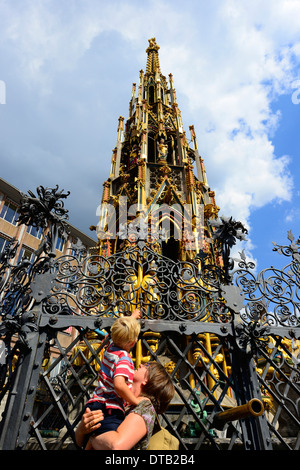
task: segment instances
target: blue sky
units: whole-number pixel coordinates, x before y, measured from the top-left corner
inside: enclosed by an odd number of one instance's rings
[[[299,132],[300,116],[300,0],[190,0],[104,0],[0,0],[0,97],[0,143],[1,177],[23,191],[34,190],[39,185],[60,187],[72,192],[66,203],[72,224],[89,234],[89,226],[97,223],[96,210],[101,201],[102,185],[109,173],[112,151],[116,144],[118,116],[127,117],[132,84],[139,81],[139,71],[145,68],[148,39],[155,36],[160,47],[160,64],[164,75],[173,74],[177,97],[187,135],[191,124],[195,127],[199,151],[205,162],[209,185],[215,192],[221,215],[232,216],[249,227],[247,254],[257,262],[260,269],[279,262],[279,255],[272,252],[272,241],[284,244],[287,240],[287,232],[290,228],[297,239],[300,234]]]

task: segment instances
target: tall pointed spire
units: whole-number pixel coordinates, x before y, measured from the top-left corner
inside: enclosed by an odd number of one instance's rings
[[[172,226],[166,236],[174,239],[168,248],[168,243],[164,244],[165,255],[181,259],[193,258],[201,250],[207,252],[212,262],[218,262],[218,254],[212,240],[212,229],[209,220],[217,218],[219,209],[215,202],[214,195],[208,185],[203,159],[199,153],[194,126],[189,126],[191,137],[187,138],[176,97],[172,74],[169,74],[169,82],[161,72],[158,52],[160,48],[155,38],[150,38],[147,50],[146,72],[140,70],[138,87],[134,82],[129,106],[129,115],[127,121],[120,117],[117,134],[117,145],[113,151],[110,177],[104,184],[104,194],[103,201],[114,206],[118,212],[125,200],[128,207],[135,207],[135,214],[127,219],[127,225],[131,222],[134,216],[142,217],[144,222],[157,217],[157,225],[168,218]],[[192,233],[186,239],[183,227],[188,206],[190,211],[190,220],[189,227]],[[110,253],[118,251],[122,244],[118,239],[107,244]],[[105,210],[106,218],[101,224],[104,231],[109,219],[109,211]],[[171,217],[169,208],[176,206],[175,215]],[[198,214],[200,205],[203,209],[201,219]],[[157,214],[153,214],[152,207],[158,207]],[[117,224],[120,218],[112,212]],[[195,238],[195,244],[189,244],[189,239]],[[174,243],[175,232],[180,235]],[[163,206],[165,214],[158,214]]]
[[[148,40],[149,42],[149,46],[146,51],[148,55],[147,61],[146,72],[148,74],[156,73],[156,72],[160,73],[160,71],[159,56],[158,51],[160,48],[159,44],[158,46],[155,38],[152,38]]]

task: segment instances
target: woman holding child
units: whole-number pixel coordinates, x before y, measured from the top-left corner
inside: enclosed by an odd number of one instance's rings
[[[99,373],[99,383],[92,398],[87,403],[86,410],[76,431],[76,441],[79,446],[83,446],[88,450],[128,450],[133,448],[137,450],[147,449],[154,425],[156,414],[164,412],[174,395],[175,389],[170,377],[162,365],[156,362],[152,362],[140,365],[138,369],[134,371],[129,352],[138,339],[139,329],[134,324],[136,320],[131,317],[125,317],[116,321],[111,330],[112,341],[104,355],[102,368]],[[130,405],[125,411],[125,403]],[[88,436],[88,444],[85,444]],[[138,317],[136,311],[134,316]]]

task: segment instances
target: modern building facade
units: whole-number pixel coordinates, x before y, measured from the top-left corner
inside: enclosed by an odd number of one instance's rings
[[[33,261],[35,256],[35,252],[38,250],[42,240],[42,229],[31,226],[27,226],[23,224],[18,225],[18,219],[19,215],[18,210],[21,203],[22,193],[16,188],[0,177],[0,256],[9,242],[16,240],[18,243],[14,258],[10,260],[11,265],[16,265],[25,259]],[[57,257],[64,255],[68,255],[72,254],[73,250],[72,246],[80,240],[84,247],[89,250],[96,246],[96,241],[72,225],[68,223],[68,239],[58,238],[55,252]],[[61,334],[62,344],[68,344],[74,332],[71,328]]]
[[[42,230],[32,226],[18,225],[18,218],[19,216],[18,209],[20,205],[22,194],[19,190],[0,177],[0,253],[2,252],[6,244],[13,239],[18,240],[19,244],[15,257],[12,261],[13,264],[18,264],[21,260],[25,258],[31,261],[34,257],[34,253],[39,247],[42,235]],[[64,254],[70,253],[72,249],[72,243],[76,243],[79,238],[84,245],[88,250],[96,245],[96,241],[72,225],[68,223],[69,233],[68,240],[58,239],[56,247],[56,252],[57,256]]]

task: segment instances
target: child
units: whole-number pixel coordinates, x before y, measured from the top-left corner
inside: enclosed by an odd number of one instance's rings
[[[104,354],[99,373],[99,380],[98,385],[91,399],[87,402],[86,407],[92,410],[101,409],[105,418],[101,422],[101,426],[96,430],[95,434],[101,434],[108,431],[116,430],[119,425],[125,418],[125,404],[137,405],[141,401],[141,397],[137,398],[131,391],[131,387],[135,370],[129,352],[137,342],[140,330],[140,325],[136,318],[140,318],[140,310],[135,310],[130,317],[121,317],[116,320],[111,328],[111,341]],[[90,450],[91,446],[88,444],[85,450]]]

